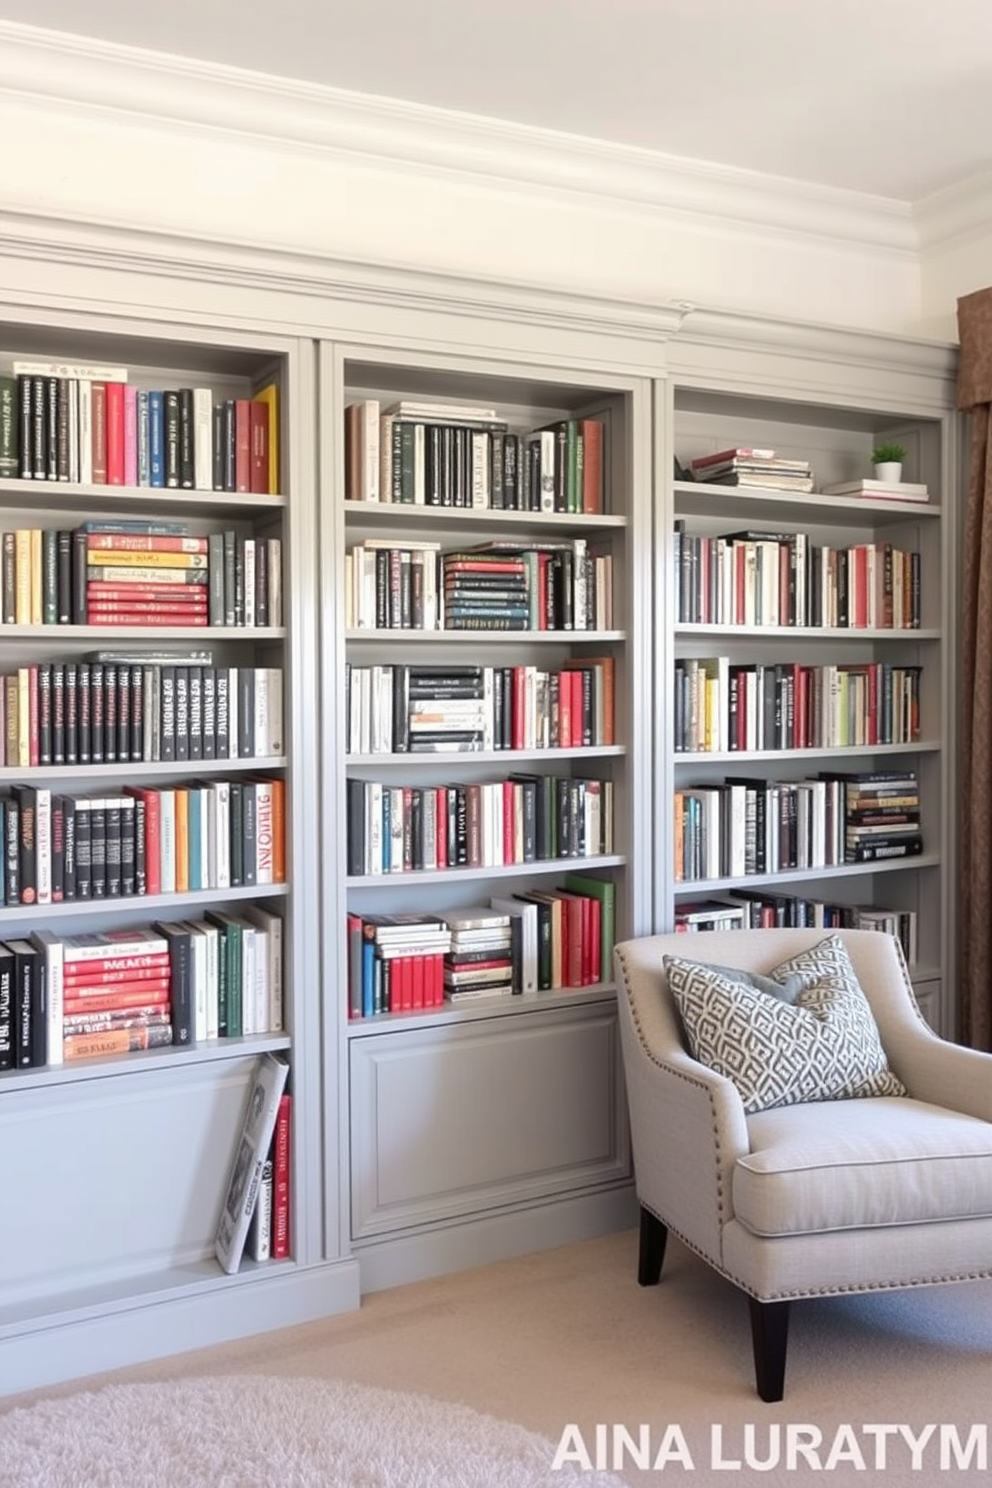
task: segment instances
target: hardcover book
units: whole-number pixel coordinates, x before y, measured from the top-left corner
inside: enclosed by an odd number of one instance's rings
[[[263,1169],[270,1150],[280,1101],[288,1075],[288,1065],[270,1052],[261,1056],[250,1090],[218,1227],[215,1245],[216,1257],[226,1273],[233,1274],[239,1268],[258,1195]]]

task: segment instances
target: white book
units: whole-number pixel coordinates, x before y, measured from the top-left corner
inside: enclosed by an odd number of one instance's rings
[[[197,1043],[209,1037],[207,1030],[207,1007],[209,971],[207,938],[202,926],[195,921],[179,922],[182,929],[189,931],[191,938],[190,948],[191,962],[191,1003],[193,1014],[194,1039]]]
[[[78,483],[80,478],[79,421],[79,388],[78,379],[69,379],[68,392],[68,478],[70,482]]]
[[[360,429],[361,475],[361,499],[370,502],[378,502],[380,498],[379,484],[380,448],[380,403],[378,399],[365,399],[362,404],[362,415]]]
[[[379,480],[379,503],[391,503],[393,499],[393,427],[395,420],[393,414],[380,414],[379,441],[380,445]]]
[[[260,1059],[249,1089],[242,1126],[236,1145],[215,1244],[215,1254],[225,1272],[232,1275],[239,1268],[250,1223],[256,1204],[264,1165],[267,1159],[274,1131],[279,1102],[287,1080],[288,1065],[273,1054],[265,1053]]]
[[[163,895],[176,892],[176,815],[175,789],[163,788],[159,791],[160,809],[160,877],[161,891]]]
[[[539,432],[536,436],[540,444],[540,488],[539,509],[543,512],[554,512],[556,433],[550,429]]]
[[[36,900],[38,906],[50,905],[52,901],[51,818],[51,788],[38,786],[35,792]]]
[[[247,1247],[249,1255],[257,1262],[268,1261],[271,1257],[272,1209],[273,1197],[273,1165],[271,1159],[266,1159],[262,1171],[257,1202],[250,1226]]]
[[[92,381],[125,383],[129,380],[127,368],[90,364],[15,360],[12,367],[13,375],[52,376],[67,378],[84,379]]]
[[[367,874],[380,875],[383,871],[383,793],[384,787],[381,782],[366,782],[365,796],[366,816],[366,855],[365,870]]]
[[[255,926],[238,916],[241,927],[240,943],[241,947],[242,1028],[243,1035],[253,1035],[261,1032],[258,1002],[255,936]]]
[[[203,936],[205,948],[204,1021],[204,1038],[208,1040],[219,1038],[220,931],[217,926],[205,920],[189,921],[191,927]]]
[[[414,427],[414,450],[413,471],[414,475],[413,492],[413,501],[415,505],[426,505],[426,433],[425,426],[421,423],[417,423]]]
[[[260,905],[253,904],[245,907],[245,917],[265,933],[265,952],[267,963],[266,989],[268,1001],[264,1031],[272,1033],[282,1032],[284,1025],[283,998],[284,994],[284,927],[282,917]]]
[[[282,539],[275,537],[266,539],[268,548],[269,626],[279,628],[284,624],[283,613],[282,556]]]
[[[83,484],[92,484],[92,387],[90,379],[79,377],[77,391],[78,415],[79,481]]]
[[[210,387],[194,387],[193,392],[194,455],[194,485],[197,490],[208,491],[213,490],[213,393]]]
[[[476,430],[471,433],[471,505],[473,509],[489,509],[491,496],[490,437],[487,430]]]
[[[461,421],[497,421],[498,415],[496,408],[472,406],[422,400],[404,399],[389,407],[386,412],[402,419],[421,419],[426,422]]]
[[[64,956],[65,949],[63,940],[48,930],[41,929],[32,933],[29,940],[42,952],[45,964],[45,1005],[47,1048],[47,1064],[60,1066],[63,1062]]]
[[[255,797],[256,801],[255,816],[256,831],[255,836],[256,884],[267,885],[274,882],[274,789],[272,780],[259,778],[255,782]]]
[[[239,722],[239,680],[238,676],[239,668],[231,666],[228,670],[228,758],[238,758]]]
[[[519,931],[513,939],[514,955],[519,982],[519,991],[524,994],[536,993],[538,989],[538,906],[536,902],[523,902],[512,898],[492,897],[489,902],[493,909],[503,911],[519,924]]]

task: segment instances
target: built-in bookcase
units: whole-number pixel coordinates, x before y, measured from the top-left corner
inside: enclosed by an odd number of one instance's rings
[[[437,560],[490,543],[595,552],[612,570],[612,611],[604,628],[564,629],[532,622],[516,630],[347,625],[350,586],[325,584],[328,660],[325,685],[330,839],[342,844],[335,873],[328,875],[328,919],[341,930],[331,941],[326,984],[345,1037],[351,1132],[350,1203],[353,1241],[363,1255],[363,1285],[390,1276],[390,1243],[459,1218],[495,1216],[502,1208],[607,1192],[630,1182],[617,1059],[611,976],[519,995],[497,995],[462,1003],[350,1017],[347,917],[378,913],[444,913],[535,890],[555,890],[576,870],[612,885],[617,940],[646,928],[650,911],[649,840],[643,804],[650,799],[642,708],[650,647],[646,548],[649,513],[645,462],[648,410],[645,386],[635,381],[610,382],[559,368],[520,368],[468,358],[407,357],[375,349],[324,347],[321,373],[324,562],[339,577],[354,550],[367,541],[438,544]],[[476,507],[434,504],[421,491],[409,501],[346,499],[356,480],[345,446],[346,408],[355,404],[380,415],[404,399],[489,408],[524,447],[533,430],[584,419],[597,420],[603,435],[602,512],[495,509],[476,492]],[[562,747],[551,738],[502,749],[488,736],[466,751],[347,753],[351,679],[361,667],[477,665],[497,674],[529,668],[546,674],[581,665],[584,658],[608,659],[612,694],[612,741]],[[403,871],[370,871],[347,859],[349,808],[358,780],[427,793],[440,786],[496,788],[519,772],[593,783],[610,801],[610,838],[592,849],[525,861],[500,844],[486,860]],[[456,1131],[460,1180],[453,1185],[449,1165]],[[531,1150],[531,1160],[521,1165],[521,1142]]]
[[[108,878],[105,898],[56,895],[51,902],[20,902],[7,892],[0,908],[0,939],[137,931],[158,922],[200,921],[213,912],[275,914],[283,929],[279,1007],[274,987],[264,1031],[237,1034],[233,1014],[226,1038],[206,1031],[191,1005],[189,1037],[183,1044],[74,1060],[52,1022],[45,1059],[0,1073],[0,1126],[5,1194],[0,1225],[0,1390],[18,1390],[57,1373],[44,1344],[54,1323],[67,1325],[60,1370],[80,1374],[125,1357],[141,1331],[163,1329],[155,1347],[187,1347],[181,1305],[194,1303],[208,1335],[230,1308],[252,1310],[245,1287],[264,1313],[271,1291],[297,1318],[313,1313],[307,1295],[324,1254],[319,1199],[320,1169],[308,1173],[309,1131],[319,1119],[318,1008],[308,992],[316,964],[317,844],[308,827],[316,797],[316,723],[311,691],[316,656],[314,459],[310,417],[314,379],[313,344],[294,339],[66,313],[12,310],[0,328],[0,376],[22,362],[58,365],[71,378],[101,380],[101,369],[116,369],[136,389],[209,388],[212,402],[250,401],[264,384],[275,388],[271,437],[279,442],[277,472],[261,491],[173,488],[86,481],[71,479],[0,479],[0,528],[72,531],[85,522],[180,523],[217,558],[211,535],[228,532],[238,557],[274,537],[281,597],[277,611],[204,625],[160,616],[166,623],[95,624],[84,608],[65,623],[7,623],[0,626],[2,672],[78,665],[98,651],[128,653],[149,688],[155,653],[208,651],[215,671],[278,672],[283,690],[273,748],[253,736],[231,757],[209,757],[181,736],[165,748],[166,710],[154,746],[103,748],[103,764],[65,756],[46,765],[9,758],[0,770],[0,795],[19,783],[79,798],[114,798],[133,786],[159,792],[229,779],[236,790],[258,777],[277,782],[284,815],[275,870],[256,879],[220,866],[222,823],[214,822],[208,861],[190,853],[186,870],[154,892],[115,893]],[[290,1255],[284,1261],[250,1262],[226,1277],[214,1257],[214,1240],[257,1054],[267,1049],[289,1062],[295,1117]],[[109,1307],[121,1324],[109,1353],[102,1352],[103,1315]],[[179,994],[174,963],[169,998],[176,1027]],[[237,833],[227,839],[231,862],[238,850]],[[243,984],[244,1012],[254,990]]]
[[[659,666],[673,683],[655,694],[662,804],[656,860],[656,917],[659,928],[673,928],[678,910],[698,901],[732,899],[736,891],[876,910],[883,908],[915,916],[915,959],[910,969],[924,1012],[940,1032],[952,1032],[952,1012],[946,995],[949,959],[948,865],[952,859],[953,693],[952,584],[954,514],[948,420],[885,408],[776,395],[767,397],[679,384],[658,417],[671,436],[661,483],[656,593],[659,621]],[[723,838],[719,871],[695,876],[676,867],[676,832],[697,786],[694,810],[712,805],[714,789],[731,780],[783,782],[782,801],[800,800],[800,812],[813,810],[809,786],[794,790],[794,783],[832,774],[884,772],[916,780],[923,845],[921,855],[866,862],[844,861],[841,820],[833,855],[784,856],[770,869],[749,857],[746,873],[726,849],[746,794],[724,792],[721,811],[710,824]],[[867,625],[861,588],[855,617],[855,559],[851,558],[848,624],[765,624],[691,619],[679,603],[679,588],[698,579],[699,547],[685,540],[742,534],[781,541],[787,591],[790,552],[794,575],[797,532],[809,549],[867,550],[877,569],[877,624]],[[770,702],[769,729],[758,741],[716,735],[711,749],[677,747],[682,708],[676,706],[677,663],[696,661],[727,690],[733,716],[748,667],[763,667],[762,684],[788,677],[787,690]],[[672,455],[687,469],[694,458],[734,447],[763,448],[810,461],[816,489],[810,495],[676,479]],[[822,488],[871,475],[870,450],[886,437],[907,447],[905,479],[929,487],[927,503],[822,493]],[[811,747],[799,747],[783,714],[796,668],[811,669],[797,686],[834,688],[833,701],[817,696],[816,707],[843,712],[842,732],[818,736]],[[913,554],[911,586],[919,611],[905,627],[894,627],[883,613],[889,548]],[[899,742],[881,743],[877,725],[892,678],[907,698]],[[842,710],[836,689],[846,690]]]

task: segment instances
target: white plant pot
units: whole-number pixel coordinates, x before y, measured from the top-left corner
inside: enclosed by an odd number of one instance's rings
[[[902,462],[885,462],[874,465],[874,475],[877,480],[892,483],[900,483],[902,476]]]

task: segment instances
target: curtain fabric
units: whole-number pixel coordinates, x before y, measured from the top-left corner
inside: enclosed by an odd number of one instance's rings
[[[961,1040],[983,1050],[992,1050],[992,287],[962,297],[958,302],[959,341],[958,409],[970,414],[970,454],[965,521],[961,629],[961,660],[962,712],[959,930],[961,983]]]

